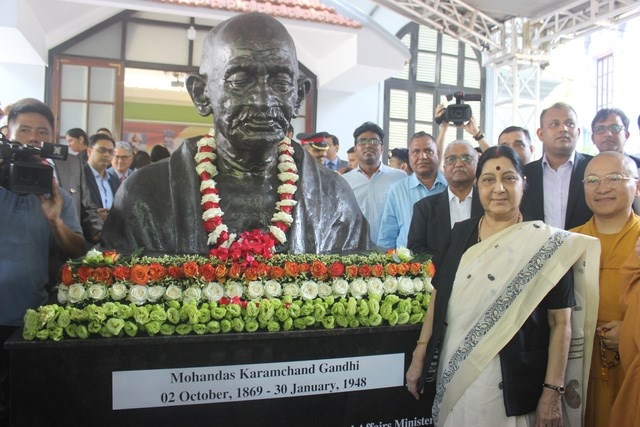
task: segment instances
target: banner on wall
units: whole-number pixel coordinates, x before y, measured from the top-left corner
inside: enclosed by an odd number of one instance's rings
[[[135,150],[144,150],[150,153],[154,145],[162,145],[172,152],[180,146],[185,139],[206,134],[210,128],[209,126],[197,125],[185,123],[173,123],[125,120],[123,132],[123,140],[131,143]]]

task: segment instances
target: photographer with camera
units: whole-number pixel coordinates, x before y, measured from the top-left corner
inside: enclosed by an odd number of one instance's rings
[[[67,257],[79,257],[85,253],[84,241],[72,198],[68,192],[59,187],[55,179],[51,179],[51,191],[47,194],[26,193],[11,190],[3,178],[3,185],[0,189],[0,233],[2,240],[0,247],[0,328],[0,340],[2,344],[22,324],[25,311],[46,303],[48,299],[47,285],[49,276],[49,259],[55,248],[59,248]],[[34,152],[39,152],[43,141],[51,141],[53,137],[53,116],[48,117],[35,111],[27,101],[15,103],[8,116],[9,136],[17,149],[28,146],[35,148]],[[6,392],[8,388],[9,356],[3,349],[0,370],[0,421],[4,413]],[[31,164],[51,168],[44,159],[32,155],[22,159],[21,164]],[[10,160],[0,160],[0,166],[9,166]],[[3,142],[3,147],[9,143]]]
[[[478,144],[481,151],[484,151],[492,145],[485,139],[485,135],[477,124],[472,114],[471,107],[463,102],[464,99],[471,100],[480,100],[480,95],[466,95],[461,92],[456,92],[455,94],[447,96],[448,101],[455,97],[457,103],[447,106],[440,104],[436,107],[435,116],[435,120],[439,127],[439,131],[436,140],[436,144],[440,152],[444,152],[445,140],[447,130],[450,124],[454,124],[458,127],[462,127]],[[440,167],[442,169],[442,157]]]

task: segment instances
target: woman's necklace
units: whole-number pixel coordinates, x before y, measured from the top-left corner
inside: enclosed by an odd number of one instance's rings
[[[477,241],[478,243],[482,241],[481,234],[482,227],[484,223],[485,214],[480,219],[478,225],[477,231],[478,233],[478,237]],[[519,212],[516,222],[513,224],[522,222],[522,214]]]
[[[208,235],[207,243],[210,247],[210,254],[222,260],[231,259],[253,264],[257,255],[268,259],[273,254],[276,242],[283,244],[287,241],[286,234],[293,220],[291,213],[297,202],[293,199],[297,188],[295,184],[298,180],[297,167],[292,157],[294,152],[290,139],[286,138],[278,144],[278,178],[281,184],[277,190],[280,195],[280,199],[276,204],[276,211],[272,218],[267,232],[257,229],[242,232],[238,238],[235,233],[229,233],[228,228],[223,221],[224,212],[220,209],[220,197],[214,178],[218,173],[217,169],[213,162],[216,158],[215,130],[211,128],[210,133],[201,138],[197,144],[197,152],[195,156],[196,170],[201,180],[200,190],[203,213],[204,228]]]

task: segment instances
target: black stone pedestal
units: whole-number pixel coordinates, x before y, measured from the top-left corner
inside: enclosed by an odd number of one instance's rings
[[[421,325],[407,326],[283,332],[271,333],[264,332],[211,335],[75,340],[56,342],[23,341],[18,333],[7,341],[6,348],[11,352],[11,421],[16,426],[237,426],[306,426],[407,427],[431,425],[429,399],[415,401],[404,387],[404,376]],[[330,386],[319,381],[306,396],[296,392],[302,390],[305,376],[296,376],[291,369],[296,366],[309,366],[320,371],[339,358],[348,358],[349,378],[337,380]],[[142,371],[142,378],[157,377],[183,382],[184,392],[169,392],[135,381],[129,383],[131,390],[127,390],[127,379],[132,378],[129,371]],[[364,374],[354,368],[379,355],[395,355],[396,366],[376,366]],[[283,377],[275,379],[246,379],[263,365],[273,363],[280,367]],[[376,376],[388,374],[393,369],[394,386],[368,389],[376,380]],[[115,393],[125,393],[133,409],[114,409]],[[137,403],[149,397],[155,399],[155,407],[142,407]],[[191,393],[193,387],[207,385],[207,393]],[[147,388],[149,396],[135,395],[137,387]],[[215,387],[225,385],[228,392],[219,391]],[[199,374],[203,372],[211,373],[211,379]]]

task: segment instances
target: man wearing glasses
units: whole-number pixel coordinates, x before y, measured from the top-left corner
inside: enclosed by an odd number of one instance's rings
[[[370,238],[372,242],[376,242],[379,233],[380,223],[387,196],[387,192],[392,184],[407,177],[405,172],[382,164],[381,159],[383,148],[384,131],[376,124],[371,122],[365,122],[354,131],[355,154],[358,160],[358,166],[353,170],[343,175],[353,191],[359,206],[370,227]]]
[[[615,151],[628,156],[634,161],[637,167],[640,167],[640,158],[633,156],[624,153],[624,146],[630,135],[629,130],[629,120],[625,113],[619,109],[615,108],[606,108],[598,111],[592,121],[591,126],[592,134],[591,138],[598,149],[600,153],[607,151]]]
[[[583,183],[587,205],[593,212],[593,217],[584,224],[571,230],[572,231],[599,238],[601,245],[599,288],[599,304],[596,335],[593,351],[586,404],[586,414],[587,426],[614,425],[609,423],[611,408],[624,378],[624,373],[619,362],[618,346],[621,328],[622,315],[620,303],[620,289],[626,283],[621,283],[620,268],[629,255],[634,252],[635,243],[640,235],[640,217],[632,212],[632,202],[640,193],[637,167],[631,159],[618,151],[604,151],[592,159],[585,170]],[[624,419],[623,414],[616,414]]]
[[[89,139],[89,145],[87,150],[88,156],[88,160],[84,167],[85,169],[85,177],[93,203],[98,207],[98,213],[102,221],[106,220],[107,215],[112,206],[115,194],[120,184],[120,180],[115,176],[107,173],[107,169],[111,166],[111,162],[115,147],[115,142],[111,137],[105,134],[94,134]]]
[[[118,141],[115,146],[115,150],[112,158],[111,167],[106,171],[111,175],[116,176],[121,183],[134,171],[130,168],[133,161],[133,150],[131,144],[125,141]]]

